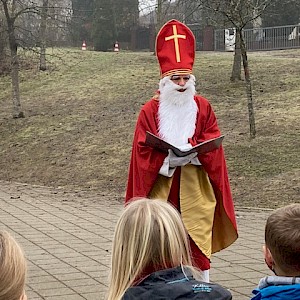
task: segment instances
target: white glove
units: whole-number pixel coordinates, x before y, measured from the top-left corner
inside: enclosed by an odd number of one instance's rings
[[[184,166],[191,162],[191,160],[197,156],[197,152],[181,157],[176,156],[172,150],[170,148],[169,151],[169,156],[168,154],[169,160],[169,166],[172,168],[179,166]]]
[[[196,165],[201,165],[201,164],[198,159],[197,154],[196,152],[183,157],[179,157],[175,155],[173,151],[169,148],[169,155],[165,158],[163,163],[160,169],[159,174],[160,174],[167,177],[172,177],[175,171],[177,166],[183,166],[189,163]]]
[[[190,151],[188,150],[192,149],[193,146],[189,143],[186,144],[178,147],[181,151]],[[190,163],[191,164],[193,165],[200,166],[201,164],[196,154],[195,156],[191,158]]]

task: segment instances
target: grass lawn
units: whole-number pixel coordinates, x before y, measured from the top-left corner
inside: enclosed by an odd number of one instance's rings
[[[20,80],[21,101],[26,118],[13,120],[12,115],[11,85],[9,77],[0,77],[0,180],[4,180],[59,187],[67,190],[91,192],[122,199],[125,189],[134,127],[140,108],[154,93],[158,86],[159,70],[156,58],[152,53],[146,52],[135,53],[131,52],[107,53],[66,49],[49,50],[50,68],[47,72],[39,72],[36,66],[21,71]],[[197,52],[194,73],[197,79],[197,91],[210,100],[216,113],[221,131],[225,135],[224,146],[232,189],[235,202],[237,207],[256,207],[273,208],[294,202],[300,202],[300,141],[300,49],[292,50],[248,53],[253,87],[257,137],[250,141],[247,104],[244,82],[234,83],[229,81],[233,57],[233,53]]]

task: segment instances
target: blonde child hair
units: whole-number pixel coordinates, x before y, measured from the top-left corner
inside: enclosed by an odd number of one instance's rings
[[[25,294],[25,287],[26,273],[27,269],[26,262],[23,251],[19,245],[15,240],[8,232],[0,230],[0,300],[24,300],[27,298]]]
[[[201,272],[191,267],[192,263],[189,244],[186,231],[179,214],[176,209],[166,202],[158,200],[153,200],[142,198],[131,202],[126,207],[116,225],[113,242],[111,262],[111,272],[108,296],[108,300],[118,300],[122,298],[127,289],[135,283],[143,274],[147,267],[151,267],[154,271],[181,266],[184,274],[184,267],[188,267],[196,279],[201,279]]]

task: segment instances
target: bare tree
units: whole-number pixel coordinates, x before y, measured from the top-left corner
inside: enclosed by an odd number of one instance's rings
[[[188,1],[184,0],[179,0],[175,1],[169,0],[157,0],[156,5],[156,20],[157,18],[156,27],[156,33],[162,27],[164,23],[171,19],[177,19],[182,22],[186,22],[186,11],[188,7]]]
[[[164,0],[157,0],[156,14],[157,16],[156,31],[157,33],[159,29],[160,29],[163,24],[163,4]]]
[[[139,11],[141,15],[145,15],[149,13],[154,10],[157,4],[157,0],[139,0]]]
[[[156,11],[156,20],[157,18],[156,27],[156,32],[160,31],[159,30],[167,20],[168,19],[170,19],[170,14],[172,14],[171,9],[171,1],[169,0],[157,0]]]
[[[7,53],[6,55],[7,49],[7,36],[6,23],[5,18],[1,11],[0,12],[0,75],[5,73],[7,69]]]
[[[46,62],[46,35],[47,21],[48,1],[49,0],[43,0],[43,2],[41,12],[40,34],[40,70],[44,71],[47,69]]]
[[[230,80],[234,82],[235,81],[239,81],[242,79],[241,74],[241,52],[240,39],[240,35],[236,35],[235,38],[235,43],[234,58]]]
[[[24,118],[24,113],[21,104],[20,98],[19,81],[19,66],[18,47],[34,50],[35,52],[40,54],[40,70],[46,70],[46,61],[45,57],[46,51],[46,22],[48,17],[52,18],[52,23],[64,22],[57,18],[57,11],[68,10],[70,8],[56,5],[60,2],[56,0],[55,4],[51,7],[48,6],[48,0],[42,0],[42,6],[39,6],[41,0],[36,0],[32,1],[26,0],[0,0],[0,13],[3,12],[6,23],[6,33],[8,37],[8,41],[10,52],[10,63],[12,86],[13,114],[12,112],[13,118]],[[48,8],[52,8],[54,15],[47,15]],[[36,50],[35,46],[40,41],[40,50]],[[39,29],[40,27],[40,34],[38,38]]]
[[[9,7],[9,0],[1,0],[1,1],[6,19],[7,25],[7,29],[11,59],[11,69],[12,89],[13,111],[13,118],[20,118],[24,117],[24,113],[21,107],[20,99],[19,86],[19,63],[17,51],[18,51],[18,46],[16,38],[15,23],[16,19],[22,10],[17,13],[16,10],[16,0],[13,0],[11,4],[11,10]]]
[[[256,133],[253,100],[252,85],[251,81],[249,64],[247,56],[247,51],[243,34],[243,29],[249,24],[253,23],[254,20],[258,19],[272,2],[272,0],[200,0],[199,5],[206,8],[217,18],[223,18],[224,22],[235,28],[236,36],[235,51],[234,60],[231,77],[231,81],[239,80],[241,79],[240,72],[241,61],[242,61],[245,79],[248,106],[248,110],[250,130],[250,137],[255,139]]]

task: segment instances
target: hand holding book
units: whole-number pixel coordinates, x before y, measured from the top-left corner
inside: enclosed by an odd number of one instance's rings
[[[172,168],[179,166],[184,166],[191,162],[193,158],[194,158],[197,156],[197,152],[192,153],[185,156],[178,156],[175,154],[174,153],[172,149],[169,149],[169,166]]]
[[[166,153],[168,153],[168,149],[172,149],[175,154],[180,157],[186,156],[190,154],[195,153],[201,154],[209,152],[219,148],[224,138],[224,134],[216,138],[210,139],[201,143],[197,145],[196,145],[188,150],[182,150],[177,147],[166,142],[157,136],[147,131],[146,134],[146,139],[145,143],[149,146],[157,149]]]

